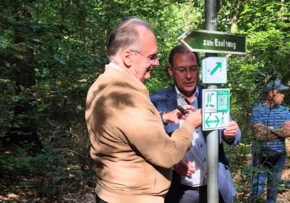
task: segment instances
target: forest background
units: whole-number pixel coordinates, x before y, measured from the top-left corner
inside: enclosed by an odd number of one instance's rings
[[[94,164],[89,156],[89,143],[84,116],[86,95],[90,86],[103,71],[108,61],[105,54],[106,39],[109,32],[124,16],[137,16],[146,20],[151,24],[157,37],[159,49],[160,66],[153,70],[151,80],[145,84],[152,94],[173,84],[165,70],[168,54],[171,48],[178,43],[177,39],[182,33],[191,29],[205,30],[204,1],[200,0],[32,0],[1,0],[0,7],[0,201],[30,201],[36,198],[40,202],[65,202],[68,195],[75,194],[73,202],[86,202],[83,198],[89,193],[92,197],[95,184]],[[258,101],[266,81],[274,77],[281,78],[284,83],[289,85],[290,67],[290,2],[285,0],[224,0],[218,12],[218,31],[246,35],[247,39],[247,55],[226,55],[228,62],[228,83],[220,86],[231,89],[231,114],[238,123],[243,133],[241,144],[234,148],[226,149],[238,193],[234,202],[245,202],[250,191],[252,172],[250,165],[252,136],[249,125],[250,113],[254,103]],[[288,176],[284,174],[281,187],[279,199],[286,202],[290,199],[287,194],[289,186]],[[285,106],[290,106],[290,95],[287,91],[284,102]],[[290,168],[287,162],[284,172]]]

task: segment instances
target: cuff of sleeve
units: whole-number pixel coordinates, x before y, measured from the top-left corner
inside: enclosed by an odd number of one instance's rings
[[[182,124],[182,127],[186,129],[187,130],[192,134],[195,129],[195,126],[191,123],[190,122],[185,120]]]
[[[227,141],[230,142],[234,140],[235,138],[236,137],[231,137],[229,138],[224,135],[223,134],[223,138]]]
[[[161,118],[163,125],[167,125],[168,124],[164,122],[163,115],[167,112],[161,112],[163,111],[159,112],[159,114]]]

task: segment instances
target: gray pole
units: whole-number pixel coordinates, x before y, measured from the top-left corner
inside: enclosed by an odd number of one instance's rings
[[[219,203],[219,199],[218,178],[218,145],[219,143],[218,130],[210,131],[206,138],[207,146],[207,166],[208,172],[207,193],[207,202],[210,203]],[[205,0],[205,16],[206,30],[213,31],[217,31],[218,22],[217,21],[217,0]],[[218,54],[214,54],[206,53],[206,57],[211,56],[215,56]],[[208,89],[213,89],[218,87],[214,85],[212,85],[208,87]]]
[[[206,30],[213,31],[217,31],[217,24],[218,26],[217,17],[217,0],[205,0],[205,18],[206,27],[205,25]]]

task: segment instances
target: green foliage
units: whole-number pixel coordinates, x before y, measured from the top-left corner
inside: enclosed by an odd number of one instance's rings
[[[49,196],[87,189],[86,186],[93,187],[93,167],[88,155],[90,145],[88,139],[84,117],[86,96],[88,89],[93,82],[103,71],[104,65],[109,62],[105,55],[106,38],[114,26],[125,16],[137,16],[149,21],[153,28],[158,42],[160,66],[153,69],[150,82],[145,83],[151,94],[171,85],[173,81],[168,77],[166,69],[168,53],[178,42],[176,38],[189,29],[204,29],[204,1],[170,0],[113,0],[97,1],[93,0],[79,1],[64,0],[60,1],[20,1],[2,0],[0,6],[0,146],[0,171],[1,191],[10,192],[25,188],[35,188],[37,195]],[[231,88],[231,113],[243,132],[242,143],[235,148],[226,148],[238,193],[235,202],[245,202],[248,196],[252,173],[250,165],[250,149],[253,139],[249,124],[250,114],[253,105],[261,98],[264,82],[276,71],[280,72],[283,83],[288,83],[290,74],[289,66],[290,50],[289,34],[290,26],[290,3],[286,1],[231,0],[222,2],[222,6],[218,13],[219,31],[230,32],[247,35],[247,55],[241,56],[228,55],[228,82],[225,86]],[[32,137],[33,131],[37,132],[37,136],[43,146],[41,151],[35,152],[36,140],[26,140],[26,144],[21,143],[13,147],[2,140],[9,139],[8,132],[16,132],[18,137]],[[290,104],[290,95],[286,94],[285,101],[286,106]],[[21,107],[23,112],[16,114],[14,110]],[[236,16],[236,28],[232,23]]]
[[[159,58],[160,65],[154,68],[152,73],[151,80],[146,83],[150,93],[154,93],[169,86],[173,84],[173,82],[168,75],[166,67],[168,63],[168,55],[170,51],[174,46],[178,44],[177,38],[183,33],[191,29],[198,29],[202,26],[203,20],[202,16],[203,10],[201,10],[203,4],[199,1],[195,2],[197,3],[189,2],[172,4],[168,5],[162,9],[158,15],[158,21],[152,22],[153,28],[157,28],[162,27],[162,29],[154,29],[158,44],[163,46],[159,46]],[[195,7],[195,5],[199,5],[199,7]]]
[[[79,167],[80,167],[77,163],[73,164],[73,159],[75,159],[76,152],[72,151],[60,150],[53,149],[49,147],[44,148],[41,153],[34,156],[27,154],[27,149],[33,147],[29,144],[22,147],[13,147],[13,150],[7,151],[0,155],[1,169],[2,173],[1,184],[2,191],[7,191],[12,188],[17,191],[22,188],[31,188],[29,187],[37,188],[36,192],[39,197],[44,196],[49,196],[71,192],[74,190],[81,190],[83,181],[87,181],[94,176],[92,175],[85,177]],[[84,172],[88,170],[83,170]]]

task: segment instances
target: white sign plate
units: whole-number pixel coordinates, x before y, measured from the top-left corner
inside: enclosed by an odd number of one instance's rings
[[[202,82],[205,84],[223,84],[227,83],[227,61],[226,57],[208,57],[202,60]]]
[[[203,89],[202,92],[203,96],[202,105],[202,123],[203,131],[207,131],[211,130],[222,129],[226,128],[228,124],[230,121],[230,90],[228,89]]]

